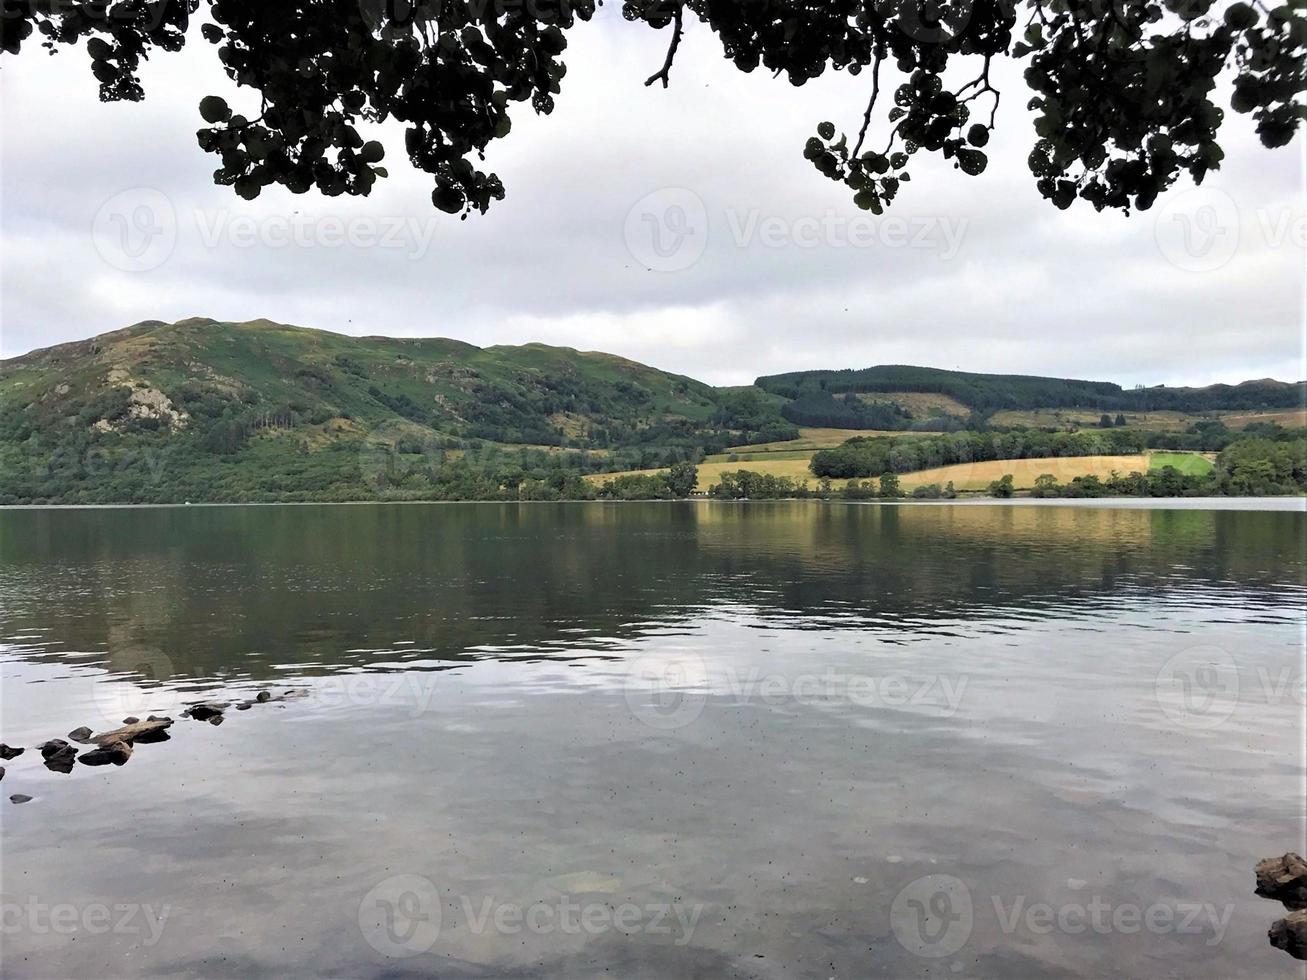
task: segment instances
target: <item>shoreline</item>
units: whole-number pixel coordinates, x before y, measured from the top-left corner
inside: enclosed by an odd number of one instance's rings
[[[1121,496],[1069,498],[1046,498],[1024,497],[1000,498],[978,496],[949,499],[886,499],[856,500],[812,498],[720,499],[703,496],[672,499],[620,500],[372,500],[131,503],[59,504],[0,504],[0,511],[70,511],[75,510],[349,506],[479,505],[514,506],[565,505],[703,504],[732,506],[783,503],[807,503],[858,506],[912,507],[989,506],[1069,507],[1135,510],[1217,510],[1230,511],[1307,512],[1307,495],[1277,495],[1257,497],[1143,497]]]

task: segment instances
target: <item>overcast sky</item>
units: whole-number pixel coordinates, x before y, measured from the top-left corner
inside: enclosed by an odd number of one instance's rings
[[[2,327],[0,353],[6,357],[151,319],[272,320],[357,334],[455,337],[480,345],[536,341],[616,353],[722,385],[794,369],[901,363],[1154,384],[1304,378],[1304,143],[1273,152],[1260,148],[1247,117],[1227,114],[1224,167],[1197,191],[1184,184],[1147,213],[1128,218],[1079,206],[1061,213],[1038,196],[1024,161],[1034,137],[1019,76],[1009,70],[988,172],[974,179],[923,153],[913,160],[913,180],[880,220],[857,210],[848,190],[821,177],[802,156],[803,143],[823,118],[855,130],[870,81],[834,73],[799,90],[763,71],[745,76],[724,60],[714,36],[695,24],[688,29],[667,91],[641,84],[662,63],[667,35],[622,20],[611,3],[594,23],[572,30],[563,91],[552,117],[516,105],[512,135],[493,148],[488,163],[508,187],[506,200],[464,222],[433,210],[430,179],[408,167],[399,128],[383,132],[390,175],[367,199],[330,199],[272,189],[250,204],[210,181],[217,160],[195,146],[199,98],[215,92],[244,107],[197,32],[181,55],[158,54],[146,71],[143,104],[101,105],[81,51],[47,57],[35,44],[2,68]]]

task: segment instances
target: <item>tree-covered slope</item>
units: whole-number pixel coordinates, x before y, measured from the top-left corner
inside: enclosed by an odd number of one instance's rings
[[[1278,382],[1270,379],[1204,387],[1153,387],[1125,389],[1115,383],[1019,375],[984,374],[902,365],[889,365],[858,369],[802,371],[758,378],[757,387],[790,400],[785,416],[800,425],[844,425],[851,428],[895,428],[883,405],[868,404],[857,395],[902,392],[926,392],[946,395],[982,414],[1002,409],[1079,408],[1101,411],[1148,411],[1165,410],[1195,412],[1241,409],[1293,408],[1307,404],[1307,384]]]
[[[165,492],[168,481],[205,500],[220,473],[229,477],[229,495],[317,491],[324,458],[306,459],[298,469],[291,457],[347,447],[329,480],[339,497],[360,452],[451,453],[529,446],[581,451],[626,451],[630,464],[669,463],[705,448],[794,436],[796,431],[777,414],[782,399],[752,390],[719,389],[612,355],[535,344],[482,348],[449,339],[359,338],[262,321],[231,323],[195,318],[172,324],[149,321],[80,342],[65,344],[0,362],[0,500],[65,499],[111,500]],[[167,457],[172,474],[147,486],[149,463]],[[271,487],[268,482],[288,467],[296,471]]]

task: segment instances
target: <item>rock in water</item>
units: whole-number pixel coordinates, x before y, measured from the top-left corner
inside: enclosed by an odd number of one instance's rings
[[[208,703],[200,703],[192,706],[182,713],[196,720],[203,721],[208,720],[221,715],[230,704],[226,702],[210,702]]]
[[[1268,858],[1258,863],[1255,870],[1257,883],[1255,891],[1260,896],[1280,901],[1289,909],[1307,909],[1307,864],[1299,854],[1291,852],[1277,858]]]
[[[1272,925],[1268,934],[1271,945],[1287,952],[1297,959],[1307,960],[1307,909],[1292,912]]]
[[[10,796],[11,803],[20,804],[28,802],[33,798],[25,794],[18,793]]]
[[[52,739],[39,747],[47,768],[53,771],[64,773],[71,773],[77,754],[77,750],[67,742],[62,739]]]
[[[9,760],[21,755],[26,750],[22,747],[13,748],[6,744],[0,743],[0,759]]]
[[[131,725],[135,724],[139,722],[139,718],[134,716],[130,716],[126,718],[121,722],[125,725]]]
[[[132,745],[125,741],[111,741],[101,745],[98,749],[86,752],[81,755],[80,760],[83,764],[91,766],[100,766],[108,764],[123,765],[132,755]]]
[[[91,737],[91,741],[103,747],[108,743],[123,742],[129,745],[138,742],[145,743],[168,740],[166,729],[172,725],[172,719],[165,717],[157,718],[152,716],[146,721],[128,725],[108,732],[97,734]]]
[[[87,727],[80,727],[68,733],[68,737],[73,740],[80,743],[87,744],[91,743],[93,733],[91,729]]]
[[[0,766],[0,780],[2,780],[4,776],[5,772],[5,768],[2,766]]]
[[[268,691],[264,690],[259,692],[256,696],[255,700],[261,703],[266,702],[272,697]]]

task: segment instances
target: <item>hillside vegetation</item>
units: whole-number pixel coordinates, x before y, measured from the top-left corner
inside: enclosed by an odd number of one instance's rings
[[[1126,390],[1114,383],[1017,375],[982,374],[902,365],[889,365],[860,369],[805,371],[758,378],[756,385],[763,390],[790,400],[783,410],[785,417],[800,425],[826,425],[853,428],[906,429],[921,425],[921,419],[904,419],[904,406],[891,400],[894,392],[922,392],[943,395],[976,413],[985,414],[1001,411],[1074,408],[1103,412],[1141,412],[1158,411],[1205,412],[1239,409],[1300,409],[1307,400],[1307,385],[1263,379],[1236,385],[1216,385],[1200,388],[1147,387]],[[956,407],[950,413],[940,406],[936,419],[956,418]],[[885,400],[867,400],[867,394],[884,394]]]
[[[1216,418],[1193,418],[1186,427],[1146,436],[1104,411],[1094,427],[1072,432],[1025,429],[1007,434],[991,423],[994,405],[1097,399],[1101,405],[1140,397],[1113,384],[893,367],[776,376],[745,387],[720,388],[611,355],[535,344],[481,348],[457,340],[354,337],[263,321],[233,323],[197,318],[171,324],[154,321],[0,362],[0,503],[404,499],[550,499],[591,495],[615,472],[677,472],[673,482],[626,477],[616,492],[624,496],[673,493],[696,486],[682,465],[700,464],[699,488],[732,471],[766,463],[784,480],[859,478],[967,462],[1046,456],[1131,455],[1147,449],[1219,451],[1240,436]],[[1147,389],[1163,401],[1226,406],[1218,411],[1258,420],[1294,416],[1302,407],[1283,408],[1304,386],[1269,381],[1204,389]],[[833,405],[832,414],[850,423],[797,427],[807,413],[819,415]],[[1246,433],[1274,436],[1273,427],[1257,420]]]

